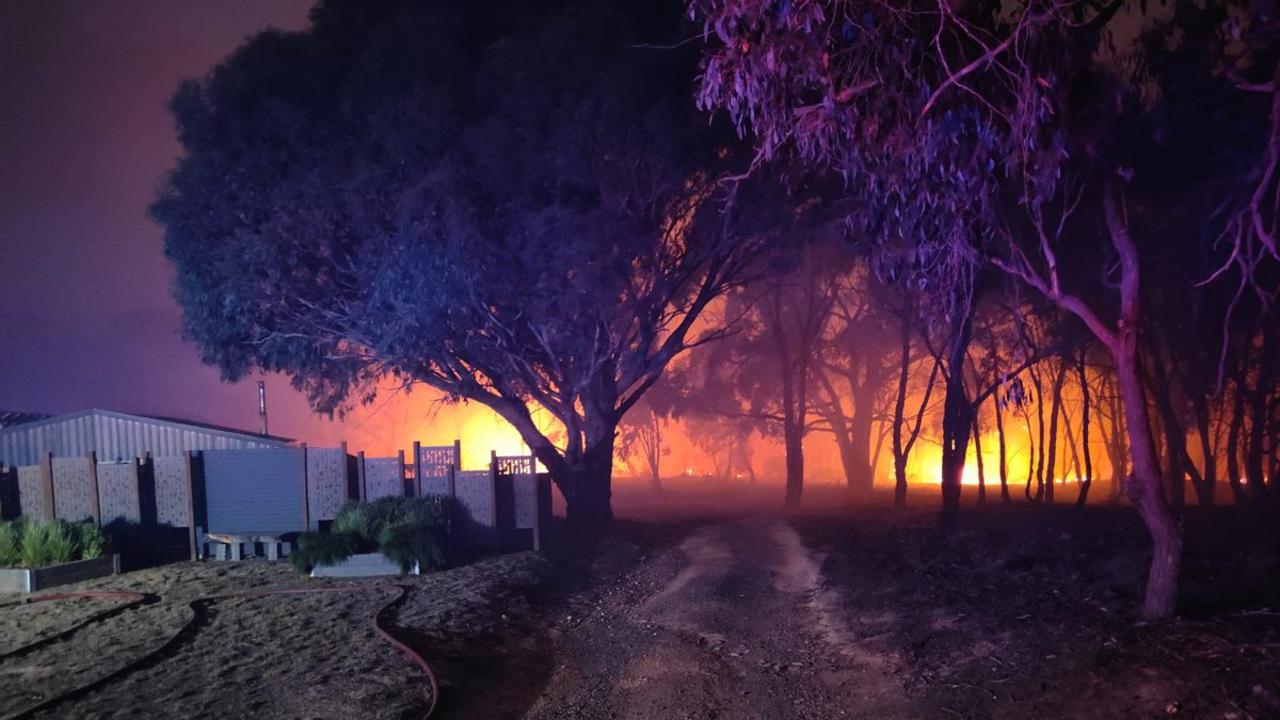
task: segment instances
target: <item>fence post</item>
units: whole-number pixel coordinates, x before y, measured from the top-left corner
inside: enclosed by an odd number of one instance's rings
[[[186,486],[187,490],[188,538],[191,559],[195,561],[199,557],[196,532],[195,493],[193,463],[193,452],[188,450],[183,453]]]
[[[353,499],[350,494],[351,483],[350,470],[350,466],[348,462],[348,446],[345,440],[340,443],[340,458],[342,470],[342,486],[341,494],[345,499],[343,504]],[[357,488],[357,499],[360,491]]]
[[[359,502],[363,503],[367,501],[366,473],[365,470],[365,453],[363,450],[358,452],[357,457],[357,489]]]
[[[400,480],[399,487],[399,495],[403,497],[407,495],[406,480],[406,463],[404,450],[398,450],[399,467],[400,469],[399,476]],[[415,441],[415,448],[417,444]]]
[[[302,499],[302,516],[303,520],[302,527],[304,531],[310,530],[309,492],[308,491],[308,449],[306,443],[301,443],[302,457],[302,468],[301,477]]]
[[[458,470],[462,469],[461,447],[461,443],[460,439],[455,439],[453,446],[454,446],[454,453],[453,464]]]
[[[17,470],[15,466],[9,466],[0,461],[0,520],[11,519],[18,516],[15,511],[21,511],[17,479]]]
[[[541,516],[542,512],[540,487],[537,471],[537,460],[536,453],[530,452],[530,485],[532,493],[533,521],[533,548],[535,552],[541,552]]]
[[[456,489],[457,485],[457,475],[460,469],[457,465],[452,464],[448,467],[447,498],[445,502],[445,514],[447,542],[446,552],[452,555],[456,544],[455,531],[457,527],[456,517],[457,507]]]
[[[55,518],[53,472],[52,467],[53,453],[49,452],[43,455],[40,462],[41,470],[41,487],[43,506],[40,520],[50,521]]]
[[[491,450],[490,475],[491,510],[490,517],[491,526],[493,531],[494,544],[495,548],[500,547],[501,543],[501,536],[499,524],[498,499],[498,463],[496,450]]]
[[[101,518],[100,491],[97,467],[96,451],[90,451],[87,455],[87,461],[89,466],[88,475],[90,502],[90,512],[93,523],[97,528],[102,526]]]
[[[136,455],[132,462],[133,469],[132,478],[132,485],[133,497],[138,514],[138,521],[140,525],[145,521],[144,507],[141,489],[143,472],[144,458]],[[149,450],[146,455],[149,459]]]
[[[415,440],[413,445],[414,486],[413,495],[416,497],[422,497],[422,470],[420,446],[420,442]]]
[[[151,451],[147,449],[137,460],[135,471],[139,519],[139,523],[158,525],[158,498],[155,474],[156,473],[154,458]],[[143,493],[144,488],[147,492]]]

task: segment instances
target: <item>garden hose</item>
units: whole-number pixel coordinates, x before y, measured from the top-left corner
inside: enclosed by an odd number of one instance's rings
[[[182,626],[159,647],[139,657],[110,673],[89,683],[43,701],[6,717],[2,720],[22,720],[98,689],[133,672],[155,664],[166,657],[184,642],[196,634],[198,621],[205,617],[205,607],[220,600],[240,598],[258,598],[275,595],[294,595],[324,593],[352,593],[370,591],[394,591],[397,595],[379,608],[371,620],[376,634],[407,657],[422,670],[430,689],[430,699],[427,711],[421,716],[424,720],[432,715],[437,705],[439,693],[438,681],[430,665],[422,655],[393,636],[383,623],[384,615],[394,606],[402,602],[408,593],[406,587],[394,584],[378,584],[286,589],[264,589],[215,594],[194,599],[187,603],[193,614]],[[96,599],[128,596],[134,601],[126,605],[132,607],[141,602],[154,602],[154,597],[139,593],[101,591],[56,593],[32,598],[29,602],[71,599]],[[58,634],[63,638],[89,623],[92,618]],[[25,653],[31,646],[50,642],[51,637],[18,649]],[[112,608],[113,613],[124,608]]]
[[[70,636],[86,626],[119,614],[133,607],[143,604],[150,604],[159,600],[158,596],[150,594],[124,591],[98,591],[94,592],[67,592],[38,595],[10,605],[16,606],[47,601],[77,599],[99,600],[104,599],[125,599],[129,601],[95,613],[67,628],[14,649],[0,653],[0,661],[25,655],[39,648]]]

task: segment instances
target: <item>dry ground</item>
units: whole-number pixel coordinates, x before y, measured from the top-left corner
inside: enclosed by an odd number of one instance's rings
[[[381,591],[218,600],[200,606],[193,625],[167,648],[163,646],[194,616],[189,601],[202,596],[249,589],[315,586],[282,562],[208,563],[179,563],[82,584],[77,590],[134,590],[155,595],[157,600],[86,625],[66,638],[15,656],[14,650],[73,626],[112,605],[81,600],[17,605],[14,596],[0,599],[0,717],[9,718],[46,699],[73,693],[72,697],[33,717],[49,718],[395,718],[420,716],[430,701],[419,670],[374,634],[370,619],[395,594]],[[526,553],[486,560],[446,572],[398,580],[410,590],[390,618],[396,627],[422,629],[398,634],[415,646],[433,646],[432,664],[451,670],[445,639],[434,648],[435,638],[466,638],[469,645],[485,646],[481,638],[503,637],[506,642],[519,634],[508,617],[529,615],[527,598],[539,592],[553,572],[545,559]],[[129,671],[91,692],[74,694],[75,690],[127,667]],[[494,672],[473,674],[476,680],[507,684],[497,667]]]
[[[1147,546],[1131,510],[1016,507],[969,509],[956,526],[941,531],[932,511],[832,511],[787,517],[758,511],[714,512],[687,502],[680,518],[620,521],[612,539],[592,545],[567,540],[549,561],[528,553],[496,558],[406,582],[411,591],[390,616],[398,635],[425,652],[442,681],[439,718],[1214,718],[1280,718],[1280,524],[1232,509],[1188,513],[1187,568],[1179,621],[1146,627],[1133,618]],[[210,605],[191,633],[155,659],[38,717],[192,717],[418,718],[428,704],[417,669],[373,635],[368,620],[387,597],[368,593],[222,601]],[[90,584],[153,593],[162,599],[86,625],[65,639],[16,657],[11,649],[77,624],[106,606],[75,602],[22,606],[0,601],[0,717],[104,675],[153,649],[189,618],[188,599],[227,590],[307,584],[282,565],[181,563]]]

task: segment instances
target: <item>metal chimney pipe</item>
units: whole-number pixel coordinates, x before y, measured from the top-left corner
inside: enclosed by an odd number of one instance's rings
[[[268,435],[268,417],[266,405],[265,382],[261,380],[257,381],[258,397],[259,413],[261,428],[261,435],[265,436]]]

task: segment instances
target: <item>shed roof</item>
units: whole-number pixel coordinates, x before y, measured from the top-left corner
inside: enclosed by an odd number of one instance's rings
[[[0,429],[16,425],[23,424],[45,419],[51,417],[47,414],[26,412],[5,410],[0,410]]]
[[[293,438],[250,432],[204,422],[160,416],[140,415],[94,408],[86,410],[52,416],[29,413],[14,413],[32,418],[20,423],[23,430],[36,427],[52,425],[87,416],[94,416],[136,421],[177,429],[196,428],[208,432],[230,436],[240,439],[248,439],[286,444],[294,442]],[[5,426],[0,423],[0,435],[14,428],[18,423]]]
[[[263,435],[201,422],[131,414],[99,409],[91,409],[32,421],[0,429],[0,463],[11,466],[23,466],[37,463],[41,457],[51,453],[57,456],[80,456],[92,451],[102,458],[125,459],[150,453],[155,457],[178,455],[184,452],[222,449],[288,447],[294,441],[279,436]]]

